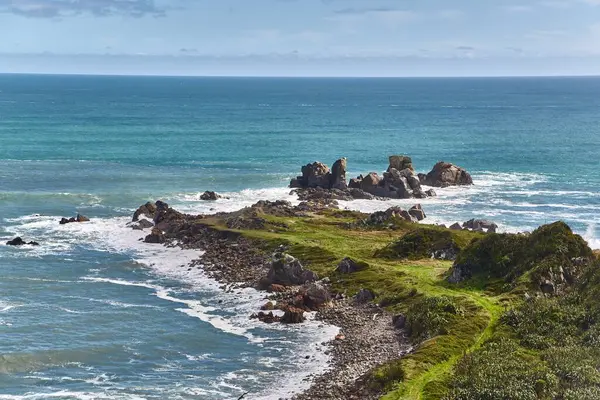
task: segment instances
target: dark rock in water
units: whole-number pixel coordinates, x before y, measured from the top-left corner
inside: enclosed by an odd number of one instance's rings
[[[6,242],[6,245],[13,246],[19,246],[26,245],[39,246],[39,243],[34,241],[26,242],[20,237],[16,237],[16,238]]]
[[[340,273],[347,274],[357,272],[361,270],[367,269],[369,265],[364,262],[358,262],[346,256],[337,266],[336,271]]]
[[[147,204],[141,206],[135,211],[133,216],[132,221],[138,221],[138,220],[140,216],[144,216],[150,219],[154,219],[154,218],[156,211],[156,206],[150,202],[145,203]]]
[[[427,175],[424,182],[425,185],[437,187],[444,187],[460,185],[472,185],[473,181],[472,178],[468,172],[462,168],[450,163],[439,161]]]
[[[135,230],[144,230],[144,229],[153,227],[154,225],[152,222],[145,219],[140,219],[138,223],[131,225],[132,229]]]
[[[330,188],[335,189],[339,189],[344,190],[348,188],[346,180],[347,164],[346,158],[341,158],[334,163],[331,170],[331,177]]]
[[[205,191],[200,197],[201,200],[209,201],[213,201],[217,200],[222,197],[215,192],[213,191]]]
[[[358,188],[350,188],[349,187],[348,192],[353,199],[358,199],[371,200],[375,199],[375,196]]]
[[[429,197],[436,197],[437,195],[437,194],[434,189],[430,189],[426,191],[425,190],[425,194]]]
[[[256,314],[252,314],[249,319],[257,319],[261,321],[261,322],[268,323],[268,324],[281,321],[281,317],[276,316],[271,312],[267,313],[260,311],[262,312],[260,312]]]
[[[426,218],[426,216],[420,204],[417,204],[409,209],[408,213],[419,221],[420,221]]]
[[[461,230],[463,229],[461,225],[459,223],[456,223],[452,224],[449,228],[449,229],[454,230]]]
[[[318,161],[311,164],[307,164],[306,166],[302,167],[302,177],[299,177],[305,185],[302,186],[304,187],[314,188],[318,187],[325,188],[330,188],[331,174],[328,166]]]
[[[300,323],[304,322],[306,318],[304,316],[304,310],[294,307],[288,307],[284,312],[284,314],[282,318],[281,317],[281,322],[289,324],[293,324]]]
[[[400,314],[393,316],[392,321],[393,326],[397,329],[401,329],[405,328],[406,322],[406,316],[403,314]]]
[[[156,227],[154,227],[151,233],[145,237],[144,242],[149,243],[155,243],[153,244],[163,243],[167,240],[164,234],[161,230]]]
[[[65,224],[77,222],[87,222],[91,220],[87,217],[80,214],[76,214],[78,215],[76,217],[72,217],[68,219],[66,218],[61,218],[61,221],[60,219],[59,224],[63,225]]]
[[[270,311],[275,309],[274,304],[270,301],[269,301],[262,306],[261,305],[261,310],[266,311]]]
[[[21,237],[16,237],[16,238],[9,241],[5,244],[12,246],[19,246],[27,244],[25,243],[27,242],[23,241]]]
[[[356,296],[355,297],[355,301],[360,304],[362,304],[370,302],[374,300],[375,296],[374,292],[369,289],[360,289]]]
[[[296,258],[278,249],[273,255],[272,258],[271,266],[268,272],[265,283],[263,281],[263,287],[266,283],[271,284],[278,284],[287,286],[300,285],[318,280],[317,275],[313,272],[304,268]]]

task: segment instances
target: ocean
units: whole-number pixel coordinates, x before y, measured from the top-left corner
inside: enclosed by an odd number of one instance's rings
[[[187,270],[187,262],[202,256],[200,251],[183,251],[139,242],[143,234],[125,227],[139,204],[160,199],[184,212],[201,213],[235,210],[264,198],[296,201],[286,186],[304,164],[317,160],[332,164],[338,157],[348,157],[350,177],[370,171],[383,172],[390,154],[409,154],[418,172],[427,172],[440,159],[458,164],[472,173],[475,186],[440,189],[437,197],[419,201],[429,217],[424,222],[448,224],[474,218],[492,219],[506,232],[530,231],[541,224],[563,219],[595,248],[600,248],[600,173],[600,78],[376,79],[123,77],[0,75],[0,399],[233,399],[248,391],[251,399],[278,399],[308,387],[307,377],[327,368],[328,357],[316,345],[336,335],[338,329],[312,320],[300,327],[262,324],[247,318],[265,300],[263,295],[251,289],[222,290],[199,270]],[[371,212],[395,205],[412,206],[417,200],[347,202],[342,206]],[[9,247],[3,243],[16,236],[40,242],[40,247]],[[57,220],[79,213],[91,217],[91,223],[59,225]],[[204,190],[215,190],[230,197],[216,202],[203,202],[198,197]]]

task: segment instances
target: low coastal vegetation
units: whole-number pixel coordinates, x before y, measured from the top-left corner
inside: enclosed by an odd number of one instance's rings
[[[584,240],[561,221],[546,225],[530,233],[499,235],[488,221],[468,221],[463,229],[414,223],[416,211],[422,212],[420,206],[413,209],[415,216],[396,208],[370,215],[336,208],[334,198],[323,195],[339,195],[333,190],[325,192],[308,189],[308,198],[295,208],[285,202],[262,202],[238,212],[208,216],[186,216],[175,212],[162,203],[144,206],[154,219],[155,226],[146,241],[160,242],[170,238],[189,242],[191,236],[209,230],[221,238],[244,238],[244,245],[266,254],[276,253],[273,263],[291,262],[298,276],[326,278],[333,297],[354,299],[373,303],[393,316],[389,321],[411,345],[411,350],[371,369],[359,382],[384,400],[416,399],[431,400],[588,400],[600,398],[600,305],[597,300],[600,293],[600,262]],[[323,168],[327,182],[339,181]],[[257,285],[275,289],[272,280]],[[297,181],[308,182],[308,178],[299,177]],[[489,226],[486,233],[480,227]]]

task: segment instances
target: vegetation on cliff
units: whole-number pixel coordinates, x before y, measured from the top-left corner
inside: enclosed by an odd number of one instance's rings
[[[260,212],[260,226],[228,223],[227,219],[219,216],[204,218],[201,223],[216,229],[239,233],[265,251],[270,252],[282,245],[307,268],[330,280],[334,291],[351,297],[362,289],[370,289],[375,295],[375,303],[403,317],[403,327],[414,345],[414,351],[372,371],[364,383],[383,394],[383,399],[476,399],[483,400],[524,399],[597,399],[600,392],[600,319],[600,306],[595,303],[600,290],[600,278],[593,255],[584,240],[560,222],[544,226],[527,235],[500,234],[450,230],[440,227],[415,224],[396,218],[383,226],[363,228],[366,215],[354,212],[326,209],[320,211],[295,214]],[[336,267],[346,256],[362,266],[350,274],[336,271]],[[454,253],[455,263],[440,255],[450,250]]]

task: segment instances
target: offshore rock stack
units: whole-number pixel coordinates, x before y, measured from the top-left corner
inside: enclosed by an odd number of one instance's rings
[[[331,169],[324,163],[316,161],[302,167],[300,176],[291,180],[290,187],[300,189],[316,189],[333,191],[339,196],[345,196],[351,199],[362,199],[376,197],[402,199],[431,197],[437,195],[433,189],[424,190],[421,185],[437,187],[444,187],[460,185],[472,185],[473,181],[469,173],[462,168],[450,163],[438,162],[428,174],[417,174],[414,169],[411,157],[401,155],[391,155],[389,159],[389,165],[382,177],[375,172],[371,172],[364,176],[362,175],[352,179],[348,183],[346,179],[347,169],[347,158],[341,158],[334,163]]]

